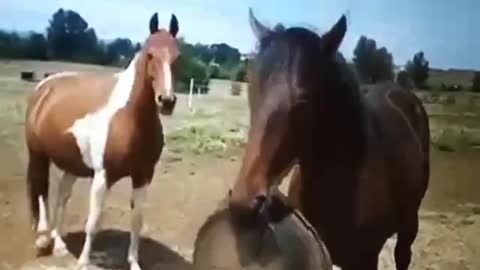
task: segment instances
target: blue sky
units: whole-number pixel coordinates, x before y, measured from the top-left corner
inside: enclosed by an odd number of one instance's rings
[[[158,12],[160,24],[167,27],[172,12],[177,15],[180,26],[180,34],[190,42],[214,43],[225,42],[245,52],[253,50],[255,41],[248,23],[248,7],[252,7],[258,19],[271,26],[279,22],[289,25],[309,26],[321,31],[326,31],[346,11],[349,15],[349,26],[345,40],[340,50],[349,58],[359,37],[365,35],[376,40],[378,45],[387,47],[393,53],[396,64],[403,64],[418,50],[424,51],[432,66],[444,68],[473,68],[480,69],[480,0],[334,0],[168,0],[45,0],[41,1],[23,0],[0,0],[0,28],[11,30],[25,31],[29,30],[44,31],[53,12],[61,7],[79,12],[96,31],[99,38],[108,39],[119,37],[126,37],[142,42],[148,33],[148,21],[153,12]]]

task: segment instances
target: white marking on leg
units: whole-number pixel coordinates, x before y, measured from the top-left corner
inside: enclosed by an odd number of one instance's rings
[[[40,235],[36,239],[35,243],[38,248],[45,248],[49,245],[50,239],[47,235],[44,234],[48,232],[48,220],[47,216],[48,216],[47,212],[48,210],[45,202],[43,196],[40,195],[38,198],[39,208],[39,219],[37,227],[37,231]]]
[[[45,83],[53,79],[64,77],[73,76],[75,76],[79,74],[78,72],[72,72],[67,71],[63,72],[59,72],[49,76],[38,83],[35,87],[34,91],[36,91],[42,87]]]
[[[70,197],[72,193],[72,189],[76,179],[74,175],[67,173],[65,173],[60,181],[57,194],[54,198],[53,210],[52,217],[52,227],[51,236],[54,240],[54,255],[58,257],[66,255],[68,252],[65,244],[62,238],[63,230],[62,230],[65,208]]]
[[[48,230],[47,210],[47,209],[43,196],[39,196],[38,198],[39,208],[39,219],[37,228],[37,232],[44,232]]]
[[[79,258],[78,264],[81,266],[87,266],[89,263],[89,258],[94,237],[101,214],[105,200],[106,195],[108,191],[107,184],[106,174],[105,170],[95,172],[91,187],[89,209],[89,213],[85,229],[86,236],[82,252]]]
[[[163,62],[164,79],[166,95],[169,97],[172,96],[172,75],[171,71],[170,64],[168,61],[164,61],[166,62]]]
[[[143,224],[143,210],[145,203],[146,199],[146,195],[147,185],[133,190],[132,195],[133,206],[131,220],[131,228],[130,243],[128,255],[128,260],[130,264],[130,270],[141,270],[138,259],[139,237]]]

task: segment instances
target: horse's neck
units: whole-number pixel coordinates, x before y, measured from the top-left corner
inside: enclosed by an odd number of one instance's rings
[[[322,186],[329,187],[324,190],[328,196],[328,188],[335,189],[345,187],[346,181],[354,184],[358,177],[358,173],[362,166],[367,153],[368,135],[366,107],[360,96],[354,98],[345,96],[339,96],[334,98],[346,100],[352,104],[331,104],[323,106],[317,106],[313,108],[311,124],[304,133],[303,143],[300,155],[300,162],[302,166],[302,170],[307,178],[312,180],[310,188],[314,190]]]
[[[146,77],[146,69],[145,58],[143,54],[141,54],[135,57],[138,58],[131,62],[131,65],[134,65],[134,76],[133,87],[129,101],[127,106],[134,112],[136,116],[140,117],[144,117],[146,116],[151,117],[156,115],[156,106],[154,92],[152,88],[152,81]]]

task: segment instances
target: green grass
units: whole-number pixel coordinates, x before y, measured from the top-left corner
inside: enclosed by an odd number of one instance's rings
[[[480,150],[480,130],[476,129],[475,130],[464,128],[459,128],[449,127],[437,132],[437,135],[432,137],[432,145],[441,151],[454,152],[472,151],[473,150],[477,151]]]
[[[230,148],[235,148],[243,146],[246,142],[245,130],[239,129],[234,129],[224,130],[220,127],[205,126],[197,125],[190,125],[190,126],[179,129],[170,133],[166,136],[166,140],[169,147],[173,152],[181,152],[188,151],[197,154],[213,153],[218,152],[223,152]]]

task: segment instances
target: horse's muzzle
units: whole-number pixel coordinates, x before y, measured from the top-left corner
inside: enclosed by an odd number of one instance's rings
[[[229,207],[231,211],[232,217],[235,222],[247,226],[254,226],[260,223],[268,223],[269,218],[268,203],[267,196],[265,195],[256,196],[252,201],[239,200],[234,198],[230,196]],[[231,196],[231,191],[229,193]]]
[[[160,113],[163,115],[172,115],[173,112],[177,101],[176,95],[162,96],[161,94],[158,98],[157,102],[160,108]]]

